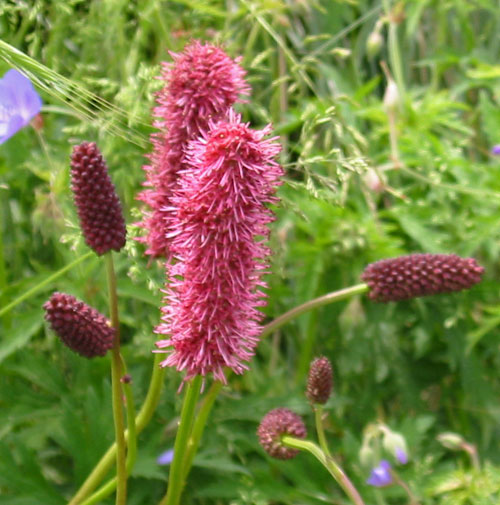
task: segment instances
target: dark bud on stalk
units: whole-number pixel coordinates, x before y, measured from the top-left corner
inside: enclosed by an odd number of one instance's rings
[[[325,357],[320,357],[313,360],[310,366],[307,384],[306,395],[309,401],[313,404],[325,404],[328,400],[332,391],[333,385],[333,373],[330,361]]]
[[[71,158],[71,188],[73,192],[81,227],[86,242],[99,256],[111,250],[119,251],[125,245],[126,237],[126,230],[121,205],[114,186],[109,176],[106,164],[98,148],[95,143],[85,142],[74,147]]]
[[[293,458],[298,454],[298,450],[285,446],[281,440],[281,436],[286,435],[303,439],[306,437],[307,433],[305,426],[300,416],[285,408],[277,408],[267,413],[262,420],[257,431],[259,442],[266,452],[271,456],[275,458],[284,460]]]
[[[467,289],[480,282],[484,269],[472,258],[462,258],[455,255],[435,254],[415,254],[391,259],[386,259],[368,265],[360,278],[370,287],[369,297],[374,301],[381,302],[397,301],[418,297],[451,292]]]
[[[115,330],[109,326],[108,321],[105,316],[83,302],[68,294],[55,292],[43,307],[46,311],[45,318],[49,322],[52,329],[70,349],[85,357],[90,358],[98,356],[104,356],[113,345]]]

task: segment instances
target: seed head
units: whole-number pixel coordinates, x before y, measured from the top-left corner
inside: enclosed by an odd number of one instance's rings
[[[266,452],[271,456],[275,458],[284,460],[293,458],[298,454],[299,450],[285,446],[281,440],[282,435],[287,435],[303,439],[306,437],[307,433],[305,426],[300,416],[285,408],[277,408],[267,413],[262,420],[257,431],[259,442]]]
[[[71,158],[71,188],[73,192],[82,231],[87,245],[100,255],[112,250],[118,251],[125,245],[126,237],[126,230],[121,205],[114,186],[109,176],[106,164],[98,148],[95,143],[85,142],[74,147]]]
[[[43,306],[45,310],[45,319],[49,322],[52,329],[70,349],[85,357],[90,358],[98,356],[104,356],[113,345],[115,330],[109,324],[105,316],[83,302],[68,294],[55,292]]]
[[[480,281],[484,270],[473,258],[462,258],[452,254],[415,254],[396,258],[382,260],[368,265],[361,276],[362,280],[370,287],[369,297],[373,300],[379,302],[396,301],[437,294],[446,293],[468,289]]]
[[[307,384],[306,395],[309,400],[312,404],[324,404],[329,400],[333,385],[333,373],[331,364],[327,357],[318,357],[313,360],[310,367]]]

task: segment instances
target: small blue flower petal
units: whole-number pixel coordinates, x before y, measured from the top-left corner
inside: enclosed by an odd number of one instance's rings
[[[398,447],[395,450],[395,456],[399,463],[404,464],[406,464],[408,461],[408,456],[407,454],[402,448]]]
[[[0,81],[0,144],[4,143],[8,139],[29,123],[34,116],[39,113],[42,105],[41,99],[29,80],[17,70],[11,69],[4,76]]]
[[[390,485],[393,481],[391,471],[391,467],[390,463],[386,460],[381,460],[378,466],[372,469],[370,476],[365,483],[377,487],[382,487]]]
[[[494,155],[500,155],[500,144],[499,144],[492,146],[491,153]]]
[[[173,449],[169,449],[161,454],[160,455],[157,459],[157,463],[160,465],[169,465],[173,460],[174,455],[174,451]]]

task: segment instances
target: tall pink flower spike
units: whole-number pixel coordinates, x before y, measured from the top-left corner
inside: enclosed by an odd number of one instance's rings
[[[147,235],[140,240],[146,243],[148,247],[146,254],[156,257],[169,257],[168,221],[172,211],[170,198],[176,186],[179,171],[186,168],[185,150],[189,141],[198,138],[207,128],[209,120],[216,121],[225,116],[228,110],[238,99],[239,95],[248,95],[250,90],[244,79],[245,72],[239,64],[240,58],[233,60],[228,57],[223,50],[215,46],[193,41],[180,54],[170,53],[174,63],[163,63],[161,79],[167,84],[157,95],[157,105],[154,110],[155,121],[154,126],[160,130],[152,135],[153,152],[150,156],[150,165],[144,166],[147,180],[144,184],[147,188],[139,194],[138,199],[146,203],[149,209],[145,210],[144,219],[139,225],[146,230]]]
[[[264,139],[271,131],[270,125],[259,131],[251,130],[232,109],[227,118],[210,125],[210,130],[199,140],[192,141],[188,147],[186,168],[179,173],[179,189],[171,200],[177,211],[172,221],[170,249],[175,259],[166,269],[170,280],[167,284],[163,321],[156,332],[170,337],[157,342],[157,347],[168,354],[161,366],[174,366],[180,371],[186,371],[185,381],[198,374],[205,376],[212,372],[215,379],[225,382],[224,367],[229,367],[239,375],[249,367],[245,364],[251,357],[257,344],[262,313],[256,308],[265,304],[261,289],[267,286],[261,279],[267,268],[268,248],[265,244],[269,231],[266,225],[273,220],[272,212],[263,204],[276,202],[275,191],[283,171],[274,159],[281,149],[275,138]]]

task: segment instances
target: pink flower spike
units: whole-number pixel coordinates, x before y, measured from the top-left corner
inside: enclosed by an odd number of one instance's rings
[[[190,142],[187,152],[187,168],[181,172],[178,191],[171,201],[178,210],[172,220],[170,249],[177,262],[166,265],[169,281],[166,288],[165,306],[162,310],[164,323],[157,328],[157,333],[169,335],[169,339],[157,341],[157,347],[168,354],[161,366],[175,366],[179,371],[186,370],[185,381],[198,374],[204,376],[210,373],[218,380],[225,382],[223,369],[227,366],[239,375],[248,368],[245,363],[253,356],[261,329],[259,323],[263,315],[257,308],[264,305],[263,294],[260,290],[267,285],[261,279],[267,268],[266,259],[270,251],[264,242],[269,233],[267,226],[273,219],[272,212],[263,204],[276,202],[275,191],[283,171],[274,159],[281,149],[274,139],[264,139],[270,130],[269,126],[260,131],[251,130],[231,109],[227,119],[214,124],[204,138]]]
[[[141,192],[138,197],[150,208],[145,212],[143,221],[138,224],[148,232],[141,240],[149,246],[146,253],[154,257],[169,257],[169,219],[172,213],[171,204],[171,197],[175,189],[179,171],[186,169],[185,150],[189,141],[198,138],[207,128],[209,120],[216,121],[224,117],[231,106],[239,100],[239,95],[249,95],[249,87],[244,80],[245,72],[239,64],[240,58],[232,61],[223,50],[213,45],[193,41],[179,54],[171,53],[174,63],[163,63],[161,79],[165,82],[165,86],[157,95],[157,105],[154,110],[154,114],[157,118],[153,125],[160,130],[152,135],[153,153],[149,156],[151,164],[143,167],[146,173],[147,180],[144,185],[148,188]]]

